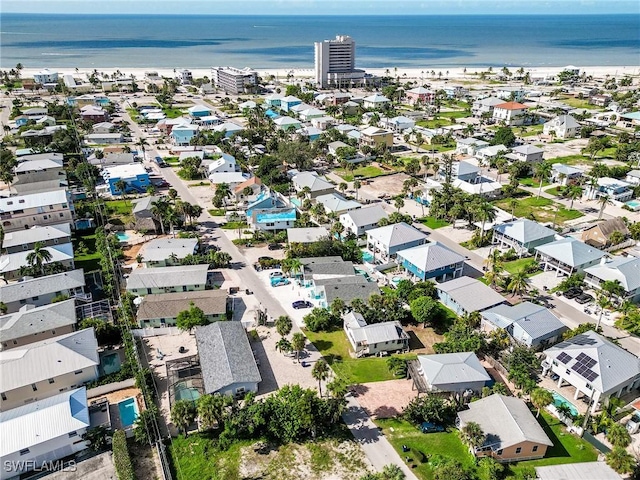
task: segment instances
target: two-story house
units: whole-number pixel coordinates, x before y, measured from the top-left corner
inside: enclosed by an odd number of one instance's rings
[[[354,352],[357,357],[368,355],[376,355],[382,352],[393,352],[408,350],[409,340],[409,336],[398,321],[385,322],[368,325],[362,315],[356,312],[352,311],[344,315],[343,328]]]
[[[474,101],[472,105],[472,115],[477,118],[486,117],[492,117],[495,106],[498,105],[504,104],[504,100],[496,97],[491,96],[485,98],[479,99]]]
[[[12,189],[19,195],[34,193],[38,193],[51,190],[56,190],[67,186],[67,180],[66,173],[64,169],[62,155],[53,153],[45,155],[38,154],[21,157],[21,162],[14,168],[14,179],[12,183]]]
[[[366,232],[367,238],[367,247],[372,252],[374,259],[378,259],[384,262],[387,262],[395,258],[397,253],[401,250],[424,244],[427,240],[427,235],[404,222],[385,226],[372,229]]]
[[[493,114],[492,117],[494,121],[499,123],[502,122],[508,126],[514,126],[523,125],[525,122],[525,114],[527,113],[528,107],[518,102],[506,102],[494,106]]]
[[[360,146],[366,145],[372,148],[382,145],[389,147],[393,146],[393,132],[389,130],[373,126],[369,126],[360,131]]]
[[[139,253],[142,257],[142,262],[148,267],[162,267],[180,265],[180,261],[184,259],[188,256],[196,253],[198,249],[198,239],[194,238],[156,238],[144,244]]]
[[[403,267],[412,275],[420,280],[425,280],[432,279],[440,282],[456,278],[462,275],[465,257],[451,250],[439,242],[430,242],[421,245],[401,250],[397,252],[397,262]]]
[[[296,192],[301,193],[299,192],[305,193],[305,196],[310,199],[314,199],[319,196],[332,193],[335,191],[335,186],[323,177],[312,171],[301,172],[292,177],[292,183]]]
[[[524,144],[513,148],[510,153],[506,155],[506,158],[515,161],[525,162],[530,164],[534,163],[543,162],[543,157],[544,151],[540,148],[534,145]]]
[[[174,266],[151,268],[138,268],[132,272],[127,280],[126,290],[136,296],[142,296],[150,294],[157,294],[175,292],[200,291],[206,289],[208,278],[208,265],[187,265],[183,266]]]
[[[137,311],[137,322],[141,328],[175,326],[179,313],[190,309],[192,305],[201,309],[209,322],[225,320],[228,308],[228,290],[218,289],[214,290],[155,294],[147,295],[143,299]]]
[[[581,126],[571,115],[560,115],[546,122],[543,127],[543,133],[546,135],[552,135],[558,138],[564,139],[573,138],[579,135]]]
[[[143,165],[138,163],[134,163],[127,165],[122,165],[104,168],[102,172],[102,177],[108,185],[111,195],[123,195],[127,193],[145,193],[147,188],[151,185],[149,174]],[[120,182],[124,183],[123,191],[120,190]]]
[[[373,205],[371,206],[349,211],[340,215],[339,220],[344,227],[344,235],[350,232],[359,237],[372,229],[377,227],[380,220],[389,216],[380,205]]]
[[[0,198],[0,219],[4,233],[29,228],[40,224],[40,226],[73,222],[73,205],[68,191],[64,189],[54,191]]]

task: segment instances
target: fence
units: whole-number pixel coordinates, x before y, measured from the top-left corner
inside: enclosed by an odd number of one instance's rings
[[[177,335],[181,332],[179,328],[175,327],[156,327],[152,328],[132,329],[131,331],[134,337],[138,338],[142,338],[158,336],[173,335]]]
[[[135,386],[135,380],[133,378],[122,381],[111,383],[93,388],[87,390],[87,397],[90,398],[106,395],[106,394],[126,388],[130,388]]]
[[[490,365],[502,375],[506,378],[508,378],[509,373],[507,369],[496,359],[488,355],[485,355],[484,358]]]
[[[619,244],[608,247],[603,249],[604,251],[609,252],[613,251],[618,250],[632,246],[636,245],[636,240],[631,239],[627,239],[627,240]]]

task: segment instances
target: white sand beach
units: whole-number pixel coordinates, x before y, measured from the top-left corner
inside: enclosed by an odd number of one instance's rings
[[[464,67],[454,68],[434,68],[427,66],[423,68],[396,68],[392,66],[388,68],[375,68],[359,67],[374,75],[383,76],[387,74],[400,77],[404,80],[422,80],[426,81],[438,78],[438,73],[442,71],[442,77],[451,80],[472,80],[476,73],[488,71],[489,67],[483,68],[474,67],[465,69]],[[583,67],[575,66],[587,75],[596,78],[603,78],[608,75],[617,78],[627,75],[640,75],[640,65],[633,66],[589,66]],[[127,76],[134,75],[136,79],[143,79],[146,72],[153,71],[164,77],[174,77],[181,68],[173,69],[133,68],[114,68],[98,68],[98,72],[110,75],[118,71]],[[282,68],[280,69],[256,69],[261,77],[273,75],[281,79],[285,78],[291,73],[295,79],[314,78],[314,69],[294,69]],[[565,67],[523,67],[525,72],[529,73],[532,78],[545,78],[553,76],[562,71]],[[83,77],[91,73],[94,69],[86,68],[63,67],[57,68],[49,67],[49,70],[57,71],[61,74],[72,74],[76,76]],[[210,69],[197,68],[193,69],[186,68],[191,70],[194,78],[211,77]],[[29,77],[41,70],[36,68],[24,68],[21,76]],[[515,72],[519,67],[510,67],[511,72]],[[494,67],[492,71],[497,72],[499,68]],[[430,72],[435,71],[435,76]]]

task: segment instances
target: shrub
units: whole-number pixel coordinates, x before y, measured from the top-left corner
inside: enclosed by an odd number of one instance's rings
[[[125,432],[122,430],[116,430],[113,435],[112,445],[113,453],[113,459],[118,479],[121,480],[135,480],[135,476],[131,459],[128,449]]]

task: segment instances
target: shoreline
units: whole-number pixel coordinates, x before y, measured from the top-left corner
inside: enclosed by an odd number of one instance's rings
[[[466,73],[464,67],[446,68],[429,67],[419,68],[396,68],[392,66],[388,68],[377,68],[357,67],[373,75],[385,77],[387,70],[392,77],[398,76],[408,80],[431,80],[444,81],[444,79],[470,80],[479,79],[479,72],[487,72],[490,67],[476,68],[466,68]],[[174,77],[181,68],[172,69],[166,68],[119,68],[115,67],[95,68],[81,68],[69,67],[45,67],[60,74],[71,74],[84,77],[96,70],[110,75],[118,71],[126,76],[134,75],[138,81],[143,79],[145,72],[153,71],[164,77]],[[640,65],[629,65],[625,66],[575,66],[587,75],[596,78],[604,77],[608,75],[617,78],[627,75],[640,75]],[[265,69],[257,68],[258,75],[263,77],[271,75],[284,78],[290,73],[296,78],[314,78],[314,68],[288,68],[269,68]],[[546,78],[557,74],[567,67],[548,67],[544,66],[528,67],[523,67],[524,71],[529,73],[532,78]],[[211,77],[211,68],[192,68],[184,67],[192,72],[194,78]],[[44,68],[23,68],[21,75],[28,78]],[[521,66],[508,67],[512,74],[516,72]],[[493,73],[501,72],[501,68],[493,68]],[[442,72],[442,80],[437,77],[438,72]],[[430,73],[435,70],[435,76]]]

